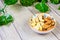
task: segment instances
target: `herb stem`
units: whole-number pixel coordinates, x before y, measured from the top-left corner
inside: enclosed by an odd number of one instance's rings
[[[5,15],[5,12],[6,4],[5,4],[3,9],[2,10],[2,11]]]

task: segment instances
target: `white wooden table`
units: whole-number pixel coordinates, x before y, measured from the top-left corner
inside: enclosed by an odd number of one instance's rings
[[[34,32],[30,29],[28,24],[28,20],[31,16],[32,15],[36,12],[38,12],[34,10],[36,9],[33,9],[32,5],[31,7],[21,7],[18,5],[8,6],[6,9],[8,14],[9,12],[14,18],[14,22],[10,24],[12,25],[7,26],[4,26],[0,27],[0,40],[60,40],[60,24],[59,26],[60,22],[60,11],[56,9],[57,7],[57,5],[54,5],[50,3],[47,3],[49,6],[51,10],[50,10],[49,14],[53,16],[55,17],[53,18],[55,18],[57,22],[57,26],[56,26],[55,30],[54,30],[51,32],[45,35],[40,35]],[[34,12],[34,13],[33,14],[33,12]]]

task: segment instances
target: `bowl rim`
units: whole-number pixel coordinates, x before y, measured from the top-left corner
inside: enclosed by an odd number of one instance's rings
[[[55,24],[53,28],[47,31],[40,31],[33,28],[32,27],[28,22],[28,24],[31,29],[35,32],[40,33],[48,33],[55,29],[56,27],[56,21],[54,17]],[[48,15],[53,18],[53,16],[49,14]],[[45,14],[46,14],[46,13],[45,12]]]

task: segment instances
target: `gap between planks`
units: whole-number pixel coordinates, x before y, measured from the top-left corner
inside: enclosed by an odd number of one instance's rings
[[[33,7],[29,8],[28,6],[28,10],[33,13],[32,14],[36,13],[35,14],[40,12],[36,11]],[[53,33],[55,32],[51,32],[58,40],[60,39]]]
[[[59,40],[52,33],[43,36],[43,35],[37,35],[37,34],[35,34],[34,32],[31,31],[31,29],[28,28],[27,26],[28,26],[25,22],[28,20],[28,18],[30,18],[31,15],[32,15],[32,12],[29,11],[28,8],[25,7],[25,8],[19,9],[19,11],[16,12],[16,10],[12,11],[11,8],[10,9],[8,9],[8,12],[10,12],[11,13],[12,12],[12,14],[14,17],[15,19],[14,25],[16,27],[16,29],[18,31],[18,33],[21,37],[23,40],[37,40],[37,39],[40,40],[41,38],[42,40]],[[26,28],[28,29],[26,30]],[[31,39],[32,36],[32,39]],[[22,10],[22,9],[24,9]],[[16,14],[16,13],[18,13]],[[22,23],[22,22],[24,22]],[[25,23],[25,24],[24,23]],[[51,37],[52,36],[52,37]]]

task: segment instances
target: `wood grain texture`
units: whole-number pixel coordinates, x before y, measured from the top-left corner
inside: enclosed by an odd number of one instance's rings
[[[11,13],[15,20],[13,24],[14,24],[19,34],[22,38],[22,40],[59,40],[51,33],[44,35],[40,35],[32,31],[29,27],[28,22],[29,18],[33,15],[32,12],[29,11],[28,8],[24,7],[16,6],[15,4],[15,8],[12,6],[7,8],[7,10],[10,14]]]
[[[49,14],[53,16],[56,20],[57,23],[56,26],[55,30],[52,31],[52,34],[59,40],[60,40],[60,31],[59,33],[60,27],[60,18],[52,8],[50,7],[51,10],[50,10]],[[36,12],[36,13],[40,13],[38,12],[34,9],[32,7],[28,9],[33,13]],[[34,11],[33,12],[33,10],[34,10]]]
[[[56,5],[52,4],[49,2],[48,4],[50,7],[53,13],[50,15],[53,15],[58,23],[56,28],[53,32],[59,40],[60,40],[60,30],[59,32],[60,28],[60,10],[58,10],[58,7],[60,4]],[[54,14],[55,14],[55,15],[54,16]]]
[[[0,33],[2,40],[21,40],[15,29],[13,25],[11,24],[12,25],[4,26],[0,27]]]
[[[60,17],[60,10],[58,10],[58,8],[60,5],[60,4],[55,5],[57,4],[53,4],[49,2],[48,3],[48,4],[53,11]]]
[[[4,26],[0,26],[0,40],[21,40],[15,29],[13,25],[12,24],[10,25]],[[3,0],[0,0],[0,9],[2,9],[4,7]]]

